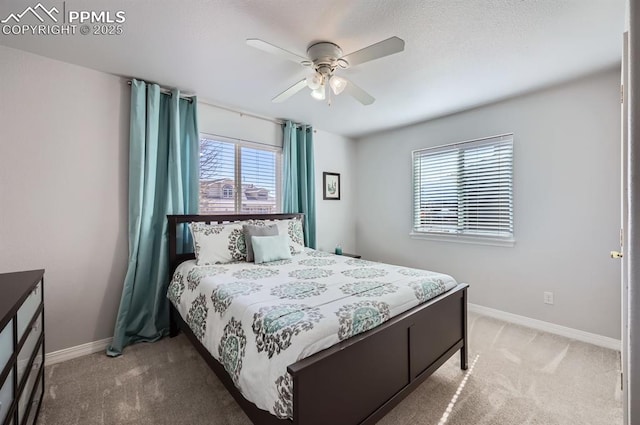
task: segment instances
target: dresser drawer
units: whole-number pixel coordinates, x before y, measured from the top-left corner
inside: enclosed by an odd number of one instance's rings
[[[14,375],[13,369],[8,375],[6,380],[0,389],[0,423],[3,423],[10,408],[13,400],[13,379]]]
[[[43,330],[42,321],[42,312],[32,326],[31,330],[23,346],[18,354],[17,363],[17,368],[18,384],[22,381],[25,371]],[[39,353],[34,362],[34,364],[43,362]]]
[[[43,346],[38,347],[39,353],[34,362],[32,367],[28,372],[27,381],[20,396],[18,406],[18,419],[20,423],[23,423],[23,418],[26,414],[27,408],[31,402],[31,394],[37,381],[41,371]]]
[[[44,371],[40,374],[39,379],[37,386],[36,392],[34,395],[29,412],[28,416],[28,420],[26,421],[25,425],[34,425],[36,421],[36,417],[40,403],[43,393],[43,386],[44,382],[43,377]]]
[[[14,350],[13,345],[13,319],[7,323],[4,329],[0,333],[0,373],[3,371]]]
[[[34,289],[30,293],[18,311],[17,316],[18,340],[19,342],[23,335],[41,302],[42,298],[42,282],[40,281]]]

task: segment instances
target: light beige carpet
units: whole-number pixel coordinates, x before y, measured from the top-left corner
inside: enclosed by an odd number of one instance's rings
[[[471,372],[459,370],[459,355],[455,356],[383,419],[378,424],[463,425],[569,424],[592,425],[622,425],[622,412],[619,376],[619,356],[617,352],[480,316],[470,314],[469,325]],[[151,344],[140,344],[127,348],[123,356],[112,360],[101,353],[46,367],[46,391],[38,425],[123,425],[127,424],[154,425],[251,425],[247,418],[183,335]]]

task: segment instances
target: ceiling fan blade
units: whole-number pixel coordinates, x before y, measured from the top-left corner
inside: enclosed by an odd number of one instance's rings
[[[308,58],[301,56],[291,52],[269,43],[259,39],[247,39],[246,43],[250,46],[258,49],[281,57],[295,62],[300,64],[300,63],[305,61],[308,62]]]
[[[344,59],[348,61],[349,66],[353,66],[377,59],[403,51],[405,43],[404,40],[394,36],[392,37],[342,57]]]
[[[349,80],[346,80],[347,83],[344,91],[353,97],[357,100],[364,105],[369,105],[375,102],[375,98]]]
[[[276,103],[280,103],[286,100],[304,88],[307,84],[305,78],[296,83],[272,99],[272,102]]]

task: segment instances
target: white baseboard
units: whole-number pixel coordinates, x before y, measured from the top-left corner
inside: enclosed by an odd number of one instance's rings
[[[50,365],[62,362],[90,354],[106,350],[107,347],[111,344],[112,338],[108,338],[101,340],[87,343],[45,354],[45,365]]]
[[[470,303],[468,305],[468,311],[516,324],[542,331],[562,336],[606,348],[619,351],[621,350],[621,341],[616,339],[575,329],[551,323],[514,314]]]
[[[619,351],[621,350],[621,341],[611,338],[547,322],[518,315],[482,306],[476,304],[468,303],[468,311],[538,330],[562,336],[602,347]],[[45,365],[51,365],[98,352],[105,351],[110,344],[113,338],[107,338],[102,340],[87,343],[49,353],[45,355]]]

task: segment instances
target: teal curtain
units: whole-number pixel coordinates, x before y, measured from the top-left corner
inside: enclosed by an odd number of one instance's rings
[[[284,125],[283,156],[283,213],[305,213],[305,224],[304,229],[306,246],[316,249],[316,221],[314,157],[313,142],[313,127],[305,125],[297,125],[288,120]]]
[[[111,356],[119,356],[126,345],[142,341],[155,341],[168,334],[169,324],[169,305],[166,295],[169,279],[167,224],[166,214],[198,214],[198,168],[199,136],[197,122],[197,99],[181,99],[179,90],[173,90],[170,95],[162,93],[158,85],[133,80],[131,86],[130,150],[129,159],[129,260],[112,343],[106,353]]]

